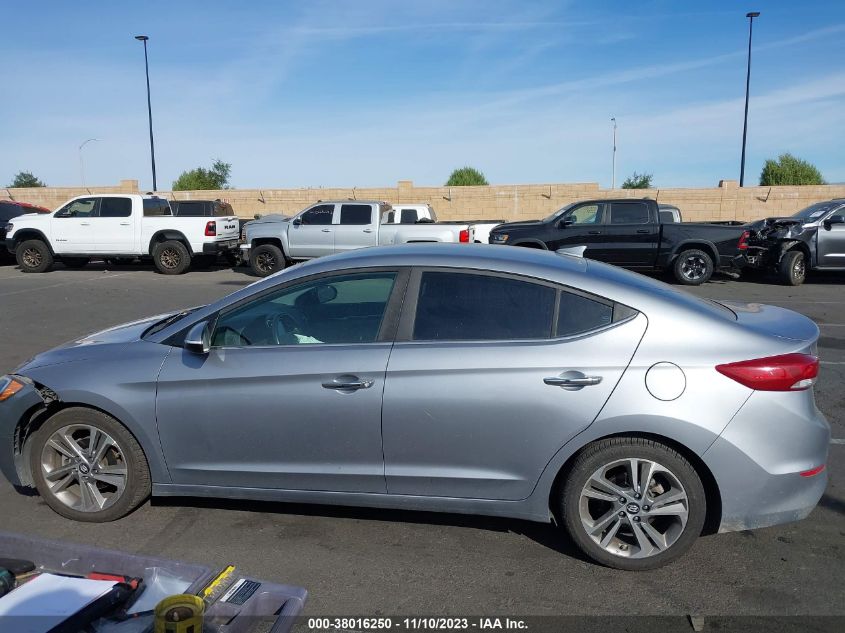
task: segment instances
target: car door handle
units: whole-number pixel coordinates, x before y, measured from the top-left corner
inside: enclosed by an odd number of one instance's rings
[[[640,229],[636,231],[636,233],[641,234],[646,234],[651,232],[650,230],[644,229]]]
[[[350,391],[369,388],[373,386],[374,381],[368,380],[353,380],[349,381],[337,381],[322,383],[322,388],[344,391]]]
[[[364,229],[363,232],[366,233],[372,233],[373,231],[373,229]]]
[[[588,234],[591,235],[600,235],[601,233],[601,231],[594,230],[592,231],[588,231]]]
[[[132,224],[129,222],[121,222],[120,225],[123,226],[129,226]]]
[[[548,377],[543,379],[544,383],[551,386],[566,387],[579,387],[597,385],[602,382],[602,377],[598,376],[585,376],[583,377]]]
[[[327,233],[331,232],[331,229],[322,229],[322,232],[326,232]]]
[[[81,222],[80,225],[83,226],[90,226],[90,223],[88,222]]]

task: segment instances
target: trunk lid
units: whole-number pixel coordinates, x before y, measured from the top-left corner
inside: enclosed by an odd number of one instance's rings
[[[735,313],[738,323],[744,327],[765,335],[773,336],[787,340],[799,342],[811,347],[814,354],[820,331],[818,325],[808,317],[794,311],[773,305],[732,301],[717,301],[722,305]]]

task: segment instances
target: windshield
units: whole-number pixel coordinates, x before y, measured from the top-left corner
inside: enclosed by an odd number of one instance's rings
[[[196,307],[181,311],[171,315],[157,322],[149,328],[143,333],[142,338],[155,334],[175,322],[199,309],[203,306]]]
[[[574,203],[567,205],[551,214],[543,219],[544,222],[549,222],[553,220],[561,215],[573,207]]]
[[[819,219],[834,209],[843,205],[843,201],[827,201],[814,204],[797,212],[791,217],[795,218],[799,218],[810,221],[814,221]]]

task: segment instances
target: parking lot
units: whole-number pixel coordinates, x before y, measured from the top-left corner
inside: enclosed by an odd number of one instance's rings
[[[312,593],[305,612],[312,615],[483,614],[548,615],[568,614],[615,615],[655,614],[660,615],[845,615],[845,439],[845,274],[812,277],[800,288],[720,277],[693,292],[697,295],[775,304],[804,313],[819,323],[822,370],[816,389],[817,403],[832,425],[834,439],[828,464],[831,482],[818,508],[804,522],[767,529],[702,538],[682,560],[656,571],[631,573],[607,569],[585,560],[555,527],[514,520],[411,512],[192,499],[154,500],[122,520],[108,524],[76,524],[55,514],[36,496],[22,496],[4,481],[0,482],[0,506],[5,530],[214,565],[233,564],[258,578],[304,586]],[[158,275],[148,266],[109,268],[104,264],[94,264],[76,271],[57,265],[52,273],[28,275],[11,266],[0,267],[0,364],[5,372],[40,351],[85,333],[150,314],[206,303],[255,281],[242,270],[218,268],[175,276]]]

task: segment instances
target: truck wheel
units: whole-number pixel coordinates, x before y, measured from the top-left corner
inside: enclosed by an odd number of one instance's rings
[[[798,286],[802,284],[806,277],[806,261],[804,253],[797,250],[786,252],[778,265],[778,277],[783,285]]]
[[[712,276],[714,269],[714,264],[710,255],[706,252],[699,249],[689,249],[680,253],[676,259],[673,267],[676,280],[682,284],[687,285],[699,285],[708,281]]]
[[[91,258],[77,257],[66,257],[61,259],[61,263],[63,263],[66,267],[75,269],[85,267],[89,262]]]
[[[253,272],[260,277],[264,277],[284,269],[286,266],[286,260],[281,249],[271,244],[265,244],[252,249],[250,256],[250,265]]]
[[[141,447],[129,431],[115,419],[99,411],[80,407],[72,407],[60,411],[46,421],[31,438],[30,465],[33,480],[39,493],[49,507],[62,516],[78,521],[103,522],[116,520],[131,512],[150,495],[151,481],[148,463]]]
[[[191,256],[186,247],[181,242],[173,241],[165,241],[156,245],[153,250],[153,257],[154,263],[159,272],[166,274],[177,275],[186,272],[190,265],[191,261]]]
[[[36,239],[23,241],[16,249],[16,256],[17,262],[23,272],[32,273],[38,273],[45,272],[52,267],[54,260],[49,248],[43,241]]]

